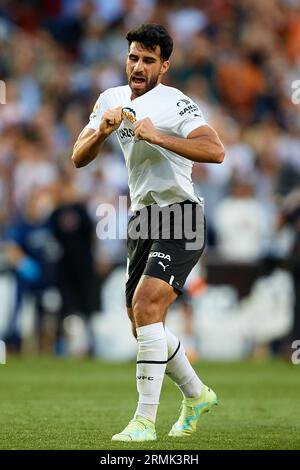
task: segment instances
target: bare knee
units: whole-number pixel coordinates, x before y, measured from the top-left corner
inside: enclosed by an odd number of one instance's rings
[[[134,318],[136,326],[143,326],[154,323],[162,321],[163,317],[163,309],[161,309],[158,300],[149,296],[144,295],[141,293],[134,298],[133,309]]]
[[[154,323],[163,322],[169,305],[171,304],[176,297],[172,287],[163,281],[155,278],[144,276],[140,281],[135,291],[133,298],[132,311],[136,328],[137,327],[144,326]]]

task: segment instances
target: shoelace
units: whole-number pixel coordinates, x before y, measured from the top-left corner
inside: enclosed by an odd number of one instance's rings
[[[184,404],[182,403],[179,410],[180,411],[180,415],[179,419],[180,421],[184,421],[188,416],[194,415],[194,407],[191,405]],[[190,408],[191,412],[189,414],[189,410]]]
[[[134,420],[131,420],[127,427],[126,431],[130,431],[135,432],[137,430],[136,427],[137,425],[140,431],[143,431],[147,429],[147,428],[145,424],[137,419],[132,419]]]

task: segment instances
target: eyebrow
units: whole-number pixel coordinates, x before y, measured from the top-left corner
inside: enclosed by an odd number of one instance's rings
[[[157,57],[151,56],[144,56],[143,59],[152,60],[156,61],[157,59]],[[128,53],[128,57],[138,57],[138,55],[134,53],[130,52]]]

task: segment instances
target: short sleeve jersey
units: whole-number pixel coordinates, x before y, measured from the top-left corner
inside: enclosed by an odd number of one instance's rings
[[[191,178],[193,162],[173,152],[142,140],[136,140],[134,134],[134,126],[131,121],[125,118],[116,132],[121,147],[124,155],[128,173],[128,181],[131,200],[132,210],[136,211],[146,206],[156,203],[161,207],[186,200],[200,201],[195,195]],[[103,113],[108,109],[120,106],[127,109],[137,120],[149,117],[158,130],[169,135],[185,138],[196,128],[207,124],[198,106],[189,98],[177,89],[160,84],[143,95],[131,101],[131,90],[128,85],[108,89],[99,96],[92,113],[87,128],[98,129]]]

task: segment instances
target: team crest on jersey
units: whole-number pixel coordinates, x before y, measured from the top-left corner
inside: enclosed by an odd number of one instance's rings
[[[124,107],[123,109],[122,107],[122,116],[123,120],[124,118],[128,120],[132,124],[136,122],[136,113],[132,108],[128,107]]]
[[[198,106],[190,101],[186,99],[181,99],[177,102],[177,106],[179,107],[179,114],[180,116],[184,116],[186,113],[193,114],[194,117],[202,117]]]
[[[125,143],[129,143],[133,141],[135,136],[134,132],[133,127],[131,127],[136,121],[136,113],[133,108],[127,107],[123,107],[122,110],[123,125],[117,131],[120,139],[123,144]]]

